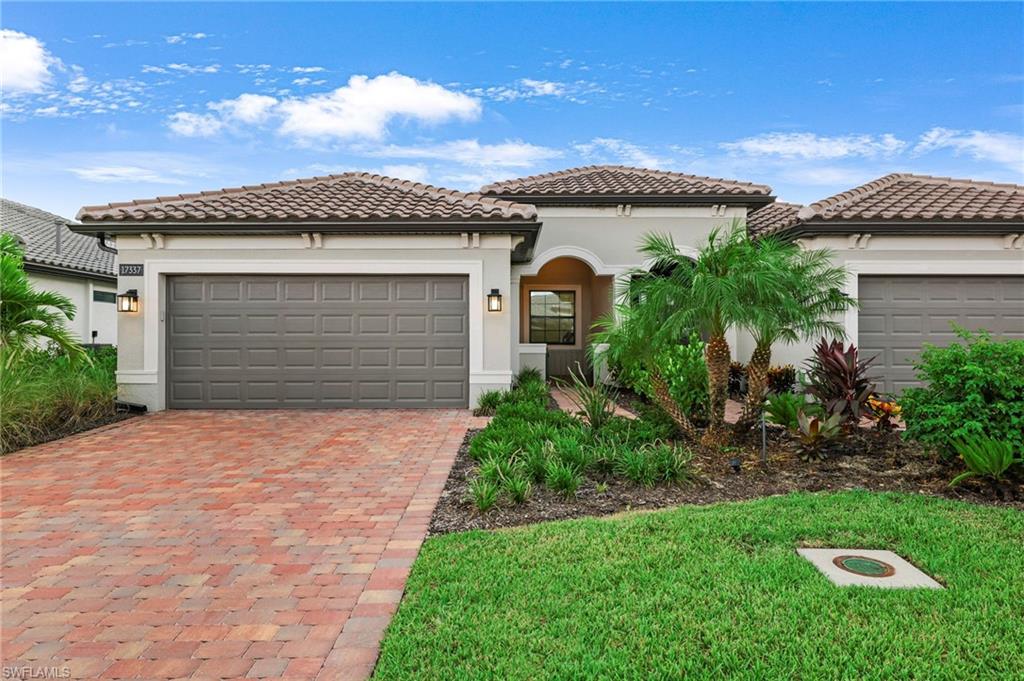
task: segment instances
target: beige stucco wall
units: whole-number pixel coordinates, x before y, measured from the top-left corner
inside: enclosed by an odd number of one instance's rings
[[[694,256],[711,231],[717,227],[728,228],[734,219],[745,219],[748,210],[742,207],[708,206],[676,207],[609,206],[605,207],[542,207],[537,208],[543,227],[535,248],[532,262],[512,267],[511,289],[518,308],[514,313],[518,324],[514,337],[512,365],[514,370],[528,362],[536,364],[535,358],[526,359],[526,353],[535,354],[535,350],[528,348],[520,353],[518,343],[527,339],[521,329],[524,325],[522,278],[540,275],[546,264],[558,258],[574,258],[587,265],[596,275],[610,275],[613,279],[595,280],[601,284],[592,288],[586,302],[595,316],[610,310],[614,293],[613,281],[635,267],[643,267],[646,263],[637,249],[644,235],[653,232],[671,234],[682,252]]]
[[[93,291],[116,292],[114,285],[97,280],[79,277],[28,272],[28,278],[36,289],[56,292],[68,297],[76,307],[75,319],[67,322],[67,327],[81,343],[93,343],[91,331],[98,331],[95,342],[102,344],[115,344],[117,339],[116,333],[117,319],[115,304],[93,301]]]
[[[164,236],[160,243],[138,236],[118,236],[119,264],[143,264],[144,276],[119,278],[119,289],[138,288],[141,308],[137,314],[120,313],[118,373],[119,391],[122,399],[147,405],[152,411],[165,408],[164,294],[167,276],[174,274],[255,273],[290,274],[336,273],[369,274],[467,274],[470,284],[470,405],[482,391],[507,387],[511,380],[509,341],[513,326],[510,306],[495,314],[485,310],[485,293],[493,288],[508,292],[512,238],[507,235],[482,235],[464,240],[460,235],[430,236],[357,236],[323,235],[321,248],[310,248],[300,235],[281,236]]]
[[[951,236],[900,236],[860,235],[856,238],[843,236],[800,239],[801,246],[810,249],[827,249],[832,252],[834,262],[845,265],[851,273],[844,291],[853,298],[857,298],[858,276],[875,274],[896,275],[973,275],[1024,274],[1024,251],[1012,247],[1012,241],[1000,236],[957,237]],[[811,355],[814,340],[792,345],[778,345],[773,348],[773,363],[799,366]],[[847,342],[857,342],[858,326],[858,312],[854,308],[841,319],[847,332]],[[748,362],[754,343],[747,333],[739,332],[737,354],[739,361]]]

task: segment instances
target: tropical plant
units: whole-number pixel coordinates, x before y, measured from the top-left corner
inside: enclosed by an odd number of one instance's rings
[[[545,483],[551,489],[562,494],[567,497],[572,497],[582,482],[582,477],[579,471],[572,465],[567,463],[556,457],[548,458],[545,471]]]
[[[996,341],[986,332],[972,333],[960,327],[954,327],[960,340],[945,347],[926,345],[916,366],[918,379],[924,383],[923,387],[906,389],[901,395],[902,417],[906,427],[904,437],[930,445],[947,455],[953,452],[951,444],[954,440],[989,437],[1009,442],[1018,455],[1024,455],[1024,339]]]
[[[483,477],[476,477],[470,482],[468,490],[470,497],[480,512],[486,512],[496,504],[498,500],[500,492],[499,485]]]
[[[498,406],[500,406],[506,395],[505,391],[499,390],[490,390],[481,393],[477,400],[477,406],[473,414],[480,416],[493,416]]]
[[[22,249],[16,238],[10,234],[0,234],[0,347],[3,351],[5,368],[10,368],[28,352],[50,344],[74,360],[86,358],[84,350],[66,326],[66,322],[74,319],[76,311],[74,304],[66,296],[53,292],[36,290],[29,280],[24,270]]]
[[[524,502],[528,497],[532,489],[532,484],[530,478],[525,475],[516,475],[503,480],[502,485],[504,489],[508,494],[510,499],[516,504]]]
[[[709,425],[701,439],[707,444],[721,444],[728,436],[724,423],[725,404],[727,399],[730,355],[726,334],[730,328],[751,323],[751,301],[769,297],[767,291],[782,285],[785,274],[776,264],[772,249],[780,242],[769,240],[766,245],[752,244],[741,221],[734,221],[729,230],[716,229],[711,232],[694,261],[679,251],[670,235],[650,234],[644,237],[639,251],[651,262],[650,273],[639,270],[630,273],[625,289],[625,303],[617,310],[624,323],[616,325],[614,318],[601,320],[600,324],[611,329],[596,334],[598,342],[615,348],[609,365],[629,363],[631,356],[646,365],[657,401],[690,437],[695,436],[695,428],[685,413],[672,403],[669,387],[654,360],[668,346],[675,345],[695,331],[708,339],[704,351],[708,375]]]
[[[773,394],[790,393],[794,391],[797,381],[796,369],[790,364],[779,366],[774,366],[769,369],[768,374],[768,392]]]
[[[970,477],[985,477],[997,482],[1001,482],[1005,479],[1007,471],[1013,466],[1024,464],[1024,458],[1015,457],[1013,444],[1006,441],[991,438],[977,437],[978,438],[956,440],[951,443],[955,451],[960,455],[968,470],[955,477],[950,483],[951,487],[959,484]]]
[[[867,400],[875,390],[874,380],[867,374],[876,357],[861,359],[857,349],[852,343],[847,347],[839,340],[828,341],[823,337],[816,346],[813,354],[806,364],[806,378],[805,389],[822,407],[827,413],[840,416],[843,423],[849,427],[855,427],[866,409]]]
[[[116,382],[116,351],[113,347],[89,350],[90,361],[78,361],[53,349],[25,351],[18,361],[7,367],[3,360],[4,350],[0,350],[0,454],[43,442],[86,428],[115,416]]]
[[[740,431],[748,429],[758,419],[769,383],[772,348],[777,343],[793,343],[825,334],[842,337],[845,329],[836,318],[857,303],[841,291],[849,272],[845,268],[832,264],[832,252],[825,250],[802,250],[796,243],[765,236],[756,242],[762,266],[776,273],[773,279],[778,284],[770,287],[750,287],[747,294],[749,308],[747,317],[739,323],[752,335],[755,346],[746,369],[747,391],[743,409],[735,428]]]
[[[876,421],[876,429],[881,432],[890,432],[895,428],[895,424],[893,420],[899,416],[903,408],[894,400],[887,400],[877,395],[870,395],[867,401],[867,405],[870,411],[870,417]]]
[[[802,412],[809,416],[821,416],[821,410],[818,404],[807,402],[805,396],[801,394],[785,393],[771,395],[766,399],[765,408],[766,421],[785,427],[790,430],[795,430],[799,428],[798,416]]]
[[[802,411],[798,413],[798,425],[796,432],[799,443],[799,453],[801,458],[806,461],[823,458],[825,446],[840,434],[843,417],[842,413],[833,413],[826,417],[821,415],[810,415]]]
[[[569,369],[570,381],[556,379],[558,385],[563,388],[563,392],[592,430],[597,430],[604,426],[615,413],[617,392],[606,384],[600,381],[595,381],[592,385],[585,380],[582,366],[577,361],[576,370]]]

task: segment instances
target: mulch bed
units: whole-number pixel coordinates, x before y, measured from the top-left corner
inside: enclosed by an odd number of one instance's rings
[[[7,455],[29,447],[40,445],[45,443],[79,434],[132,418],[138,415],[137,413],[125,412],[115,412],[115,413],[95,419],[64,424],[49,431],[43,436],[28,442],[20,443],[15,448],[8,450],[3,450],[0,454]]]
[[[754,433],[726,452],[694,446],[694,480],[685,484],[644,487],[617,477],[586,478],[574,498],[568,499],[537,483],[526,501],[516,506],[505,499],[485,513],[480,513],[468,498],[468,482],[473,476],[476,464],[468,455],[469,443],[478,430],[471,430],[466,435],[430,522],[430,536],[474,529],[495,529],[552,520],[608,515],[627,511],[664,508],[684,504],[704,504],[744,500],[799,491],[835,491],[856,489],[909,492],[955,499],[982,504],[1010,506],[1024,510],[1024,486],[1015,483],[998,490],[974,480],[952,490],[947,484],[961,470],[926,453],[915,443],[903,441],[898,434],[863,431],[848,438],[822,461],[804,462],[795,453],[791,438],[785,430],[772,427],[768,432],[767,463],[761,463],[760,433]],[[732,456],[741,458],[741,473],[735,473],[727,463]]]

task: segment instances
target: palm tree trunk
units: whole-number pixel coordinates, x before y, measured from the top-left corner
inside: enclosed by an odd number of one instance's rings
[[[658,371],[651,371],[649,374],[656,402],[670,417],[673,421],[686,436],[696,442],[699,438],[699,434],[696,428],[685,413],[678,406],[671,396],[668,385],[663,376]]]
[[[709,379],[710,424],[702,439],[703,443],[707,445],[721,445],[726,443],[729,435],[724,426],[725,407],[728,394],[728,380],[731,355],[728,343],[723,335],[717,335],[710,338],[705,348],[705,356]]]
[[[747,393],[741,415],[735,426],[736,432],[745,432],[757,421],[763,408],[763,400],[767,387],[768,373],[771,361],[771,343],[764,345],[756,345],[747,368]]]

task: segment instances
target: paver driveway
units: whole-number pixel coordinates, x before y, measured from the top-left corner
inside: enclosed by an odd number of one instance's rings
[[[52,669],[75,678],[362,678],[371,672],[381,634],[397,606],[411,564],[424,537],[432,509],[472,416],[467,411],[353,411],[165,412],[7,456],[2,460],[3,666]]]

